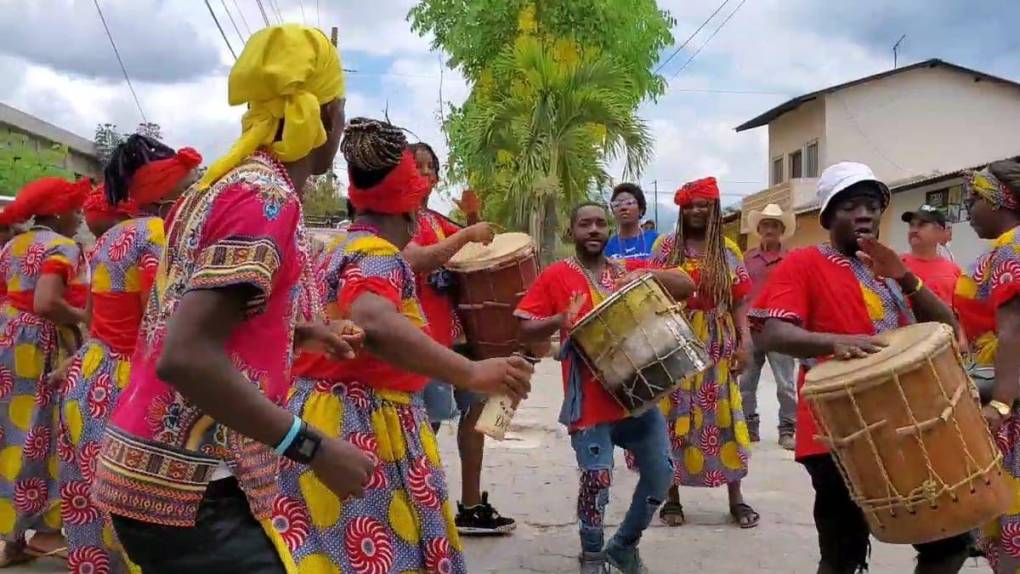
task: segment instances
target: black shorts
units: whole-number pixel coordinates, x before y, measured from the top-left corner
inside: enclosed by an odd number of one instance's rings
[[[833,571],[842,574],[855,574],[866,570],[870,547],[870,531],[863,512],[854,502],[834,460],[829,454],[805,457],[797,461],[804,465],[810,475],[815,492],[814,515],[822,563],[826,565]],[[969,551],[972,541],[971,535],[967,533],[929,543],[914,545],[918,555],[918,562],[922,564],[935,564]]]
[[[113,526],[128,556],[147,574],[285,574],[285,567],[277,550],[260,524],[253,516],[247,499],[234,477],[210,483],[198,511],[195,527],[174,527],[142,522],[112,514]]]

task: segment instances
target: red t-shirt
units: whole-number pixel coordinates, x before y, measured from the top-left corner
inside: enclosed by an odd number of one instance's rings
[[[415,273],[416,291],[429,326],[433,339],[447,347],[451,347],[462,332],[450,295],[438,292],[429,282],[430,273]],[[435,245],[461,229],[448,220],[429,210],[421,210],[418,216],[418,229],[412,241],[416,244],[423,247]]]
[[[753,328],[759,328],[766,319],[778,319],[791,322],[810,332],[849,335],[872,335],[906,325],[913,321],[911,316],[896,306],[897,299],[904,307],[906,303],[899,288],[876,280],[859,260],[846,257],[826,245],[793,250],[772,274],[764,290],[753,303],[748,315]],[[819,430],[805,400],[798,400],[797,410],[795,455],[797,459],[828,452],[828,448],[814,439]],[[798,396],[802,388],[810,361],[802,361],[797,384]],[[828,359],[820,356],[815,362]]]
[[[648,267],[649,263],[639,260],[612,260],[605,267],[597,282],[593,284],[573,257],[553,264],[544,269],[519,303],[515,315],[522,319],[543,319],[553,317],[566,311],[574,295],[581,292],[586,297],[579,316],[583,316],[614,291],[616,278],[625,272]],[[589,368],[584,364],[583,369],[581,418],[569,427],[571,432],[604,423],[620,420],[627,416],[625,409],[608,393]],[[566,391],[571,365],[569,360],[563,360],[562,365],[563,383]],[[566,341],[568,334],[565,330],[561,332],[561,339]]]
[[[910,254],[903,254],[901,259],[909,270],[920,278],[928,288],[944,302],[952,308],[953,304],[953,296],[957,281],[961,275],[961,270],[956,264],[942,257],[937,257],[933,259],[923,259]]]

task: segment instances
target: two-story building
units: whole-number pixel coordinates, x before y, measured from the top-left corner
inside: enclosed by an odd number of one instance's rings
[[[768,125],[769,137],[768,188],[743,199],[741,230],[747,234],[747,213],[772,202],[797,212],[798,228],[790,246],[812,245],[826,240],[827,236],[818,223],[816,188],[818,175],[826,166],[846,160],[867,163],[893,190],[893,203],[882,221],[882,238],[899,251],[907,251],[906,227],[899,215],[927,201],[938,203],[955,223],[953,249],[962,265],[970,263],[983,247],[967,223],[966,209],[962,208],[962,170],[982,166],[992,161],[1020,155],[1020,141],[1007,126],[1020,125],[1020,87],[1019,83],[936,59],[931,59],[796,97],[736,127],[738,132]]]

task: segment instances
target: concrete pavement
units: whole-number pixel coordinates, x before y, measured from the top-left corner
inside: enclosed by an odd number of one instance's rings
[[[750,573],[815,574],[818,555],[811,511],[813,493],[806,473],[776,443],[777,400],[770,370],[766,367],[759,390],[763,441],[754,445],[749,476],[744,485],[746,498],[763,515],[758,529],[740,530],[729,521],[725,489],[683,489],[681,494],[689,524],[672,530],[656,522],[642,540],[642,553],[652,573],[662,574],[689,572],[708,574]],[[575,519],[577,472],[567,433],[556,421],[562,394],[559,364],[547,360],[538,366],[532,397],[520,408],[507,441],[488,441],[483,486],[499,511],[518,520],[517,533],[507,537],[464,539],[471,574],[575,573],[578,548]],[[625,468],[622,452],[618,452],[607,522],[610,535],[621,520],[638,477]],[[872,574],[905,574],[913,570],[913,550],[909,547],[874,543],[871,562]],[[453,498],[459,498],[459,466],[453,425],[444,425],[439,436]],[[17,573],[63,573],[60,562],[48,560],[8,570]],[[969,561],[965,573],[990,572],[984,562]]]

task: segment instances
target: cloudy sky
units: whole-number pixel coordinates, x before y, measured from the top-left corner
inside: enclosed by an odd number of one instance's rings
[[[1020,81],[1020,3],[1015,0],[743,0],[731,0],[697,37],[662,69],[671,86],[664,96],[641,109],[656,138],[656,155],[639,180],[649,190],[658,182],[661,216],[672,209],[668,198],[681,181],[712,174],[720,180],[726,204],[766,187],[767,137],[765,129],[736,134],[733,127],[790,97],[892,67],[891,45],[904,33],[900,64],[936,57]],[[0,0],[0,100],[91,139],[98,122],[110,122],[129,132],[141,120],[92,0]],[[192,145],[211,158],[224,150],[237,134],[241,110],[226,106],[226,76],[233,59],[203,0],[98,0],[148,119],[161,124],[165,139],[174,146]],[[414,0],[262,0],[270,19],[339,27],[344,66],[355,71],[348,74],[348,116],[384,114],[446,153],[440,126],[440,100],[460,103],[469,89],[458,72],[444,68],[442,54],[430,52],[429,41],[411,32],[405,17]],[[209,0],[232,46],[239,51],[242,37],[264,24],[256,0]],[[659,3],[677,18],[675,37],[682,42],[718,7],[722,0],[663,0]],[[709,42],[709,38],[733,11],[732,17]]]

